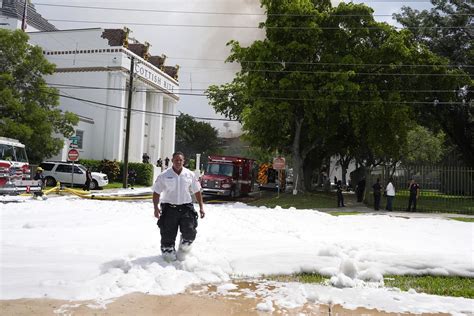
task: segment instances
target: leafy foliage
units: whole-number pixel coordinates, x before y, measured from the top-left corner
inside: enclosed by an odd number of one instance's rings
[[[0,28],[0,135],[17,139],[26,145],[26,150],[31,162],[39,162],[46,158],[58,153],[63,146],[63,139],[53,137],[53,133],[61,134],[67,137],[71,136],[74,132],[73,126],[78,122],[77,116],[68,112],[64,113],[57,109],[58,103],[57,91],[47,86],[43,77],[54,73],[54,65],[49,63],[43,56],[42,49],[28,44],[28,36],[22,31],[11,31]]]
[[[417,43],[409,31],[398,31],[389,25],[374,21],[372,9],[362,4],[342,3],[333,8],[329,2],[261,0],[267,14],[267,21],[261,25],[266,31],[266,38],[245,48],[235,41],[229,42],[231,54],[227,61],[240,63],[242,69],[231,84],[210,87],[206,93],[217,112],[242,120],[247,137],[252,145],[261,147],[268,151],[276,150],[291,154],[295,172],[294,176],[299,178],[298,188],[302,188],[302,181],[312,176],[312,169],[317,168],[330,156],[336,154],[349,155],[368,168],[399,158],[406,148],[408,133],[413,126],[414,108],[421,101],[434,100],[433,95],[413,93],[413,89],[454,89],[468,80],[461,70],[447,68],[447,60],[432,53]],[[453,101],[457,96],[451,92],[447,97]],[[422,67],[404,67],[404,65],[425,65]],[[308,189],[312,182],[307,180]],[[433,73],[440,76],[431,77]]]
[[[426,128],[422,126],[417,126],[408,132],[408,138],[406,150],[404,157],[403,162],[410,164],[416,163],[420,164],[438,163],[442,158],[444,151],[443,145],[445,140],[445,135],[442,131],[435,135]]]
[[[426,46],[432,51],[439,55],[449,59],[449,63],[461,69],[472,77],[474,73],[473,63],[474,57],[472,26],[473,26],[473,6],[472,1],[446,0],[432,0],[433,8],[429,10],[418,11],[406,6],[402,8],[402,12],[393,16],[404,26],[409,27],[416,40]],[[418,119],[421,123],[435,130],[441,128],[461,153],[465,162],[474,168],[474,107],[472,103],[474,81],[468,79],[454,87],[455,93],[442,93],[444,83],[438,86],[441,91],[433,94],[432,99],[443,103],[435,103],[432,108],[417,108]]]
[[[176,120],[176,150],[184,153],[186,158],[189,159],[195,156],[195,154],[200,153],[204,156],[213,153],[217,148],[219,144],[217,134],[217,130],[208,123],[195,121],[191,116],[181,113]]]

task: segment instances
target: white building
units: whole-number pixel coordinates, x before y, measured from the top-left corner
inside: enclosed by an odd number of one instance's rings
[[[145,152],[150,158],[150,162],[154,163],[160,158],[170,157],[174,151],[175,139],[175,130],[179,85],[177,79],[178,67],[164,66],[166,56],[150,56],[148,42],[143,44],[129,37],[129,29],[105,29],[99,28],[89,29],[59,30],[36,12],[33,4],[27,4],[27,29],[31,44],[42,47],[44,55],[48,61],[56,65],[56,70],[54,74],[45,78],[48,84],[58,89],[60,96],[60,110],[76,113],[80,120],[75,129],[78,142],[78,150],[82,159],[111,160],[123,161],[125,152],[125,139],[131,60],[134,59],[134,72],[129,150],[129,162],[141,162]],[[25,0],[0,0],[0,27],[13,30],[21,28],[24,12]],[[59,154],[49,158],[66,161],[70,142],[66,140],[65,145]]]
[[[175,126],[179,86],[177,79],[177,67],[164,66],[165,57],[148,55],[148,44],[142,44],[128,37],[128,29],[84,29],[38,32],[29,33],[31,44],[42,47],[45,57],[52,63],[56,64],[56,70],[54,74],[45,78],[48,84],[58,89],[61,95],[60,108],[64,111],[69,111],[79,115],[80,121],[75,131],[79,139],[78,149],[82,158],[101,160],[123,160],[125,147],[126,115],[128,96],[131,60],[135,60],[132,100],[132,110],[130,130],[129,162],[141,162],[143,154],[147,153],[153,163],[159,158],[171,157],[174,150],[175,138]],[[67,141],[60,154],[52,159],[66,160],[68,145]]]

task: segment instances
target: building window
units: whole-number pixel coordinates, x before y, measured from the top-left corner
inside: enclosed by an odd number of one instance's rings
[[[78,139],[77,140],[77,148],[79,149],[83,149],[83,143],[84,131],[80,130],[76,130],[76,135]]]

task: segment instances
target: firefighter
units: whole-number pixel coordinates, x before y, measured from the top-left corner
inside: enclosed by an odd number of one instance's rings
[[[34,175],[34,180],[38,180],[42,182],[40,184],[42,189],[44,188],[45,184],[45,178],[43,173],[43,169],[42,167],[38,167],[36,170],[35,177]]]
[[[172,157],[172,167],[168,169],[159,175],[156,180],[153,187],[153,193],[154,215],[158,220],[157,224],[160,230],[161,238],[161,251],[165,260],[171,261],[177,260],[177,256],[181,259],[190,249],[191,245],[196,237],[197,231],[196,231],[198,216],[194,208],[192,201],[191,193],[194,194],[199,204],[201,218],[204,218],[205,214],[199,179],[196,177],[195,173],[184,167],[184,154],[180,152],[175,152]],[[180,229],[181,234],[178,255],[175,250],[175,244],[178,228]]]

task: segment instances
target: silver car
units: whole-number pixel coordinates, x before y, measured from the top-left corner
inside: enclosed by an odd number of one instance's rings
[[[86,180],[86,168],[82,165],[78,164],[74,164],[74,174],[73,171],[73,164],[68,162],[62,162],[48,161],[40,164],[40,167],[44,169],[43,173],[45,180],[47,186],[55,186],[58,182],[71,185],[71,184],[83,186]],[[96,172],[91,172],[92,177],[93,179],[90,184],[90,189],[96,189],[108,185],[108,179],[107,175],[102,173]]]

